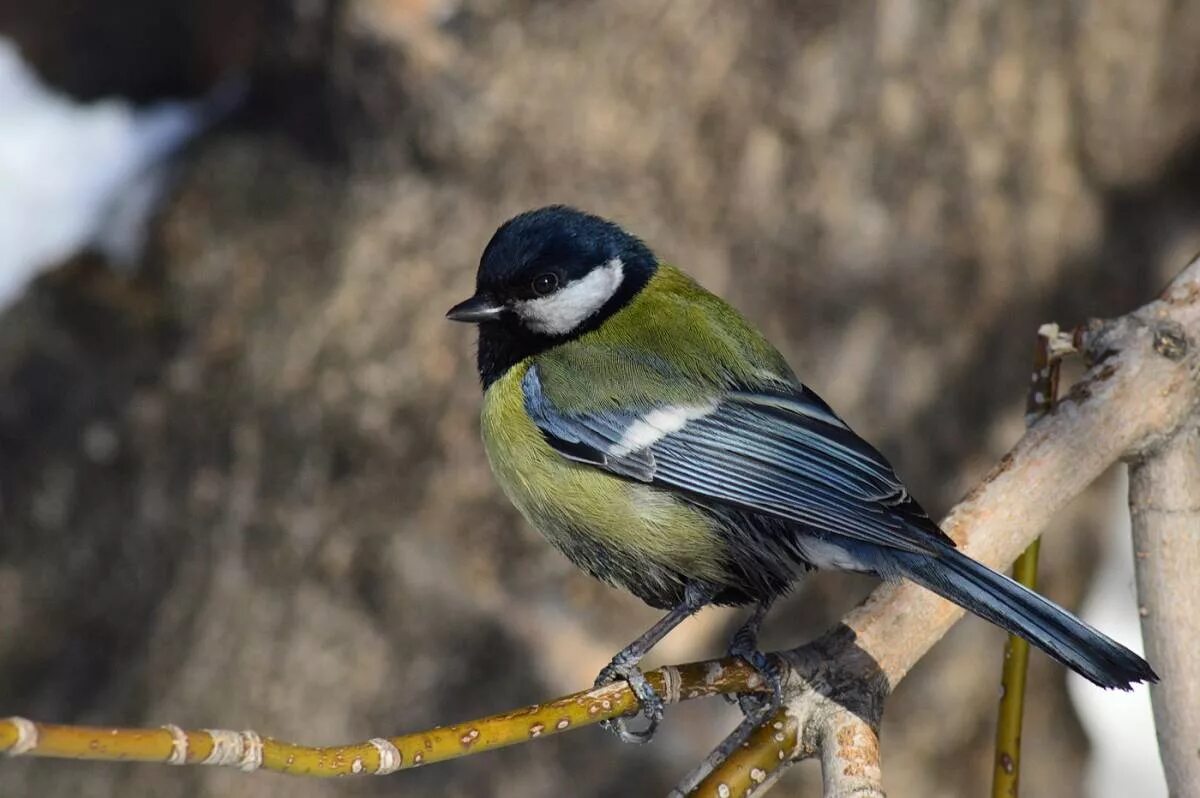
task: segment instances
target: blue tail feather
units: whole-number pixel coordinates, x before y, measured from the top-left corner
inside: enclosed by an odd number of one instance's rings
[[[941,554],[931,555],[898,552],[891,558],[902,575],[1013,634],[1019,636],[1100,687],[1130,690],[1136,682],[1158,682],[1158,676],[1144,659],[1060,607],[1020,584],[947,547]]]

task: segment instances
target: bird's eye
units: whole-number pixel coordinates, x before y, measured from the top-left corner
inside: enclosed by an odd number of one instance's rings
[[[533,281],[532,286],[533,290],[537,295],[542,296],[546,295],[554,291],[558,286],[559,280],[557,275],[553,273],[544,273],[536,277]]]

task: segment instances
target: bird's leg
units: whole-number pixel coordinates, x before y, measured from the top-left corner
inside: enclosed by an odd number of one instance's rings
[[[669,612],[642,635],[620,651],[595,679],[595,687],[621,679],[626,681],[638,699],[641,712],[648,720],[648,726],[641,730],[628,729],[624,717],[603,721],[601,725],[627,743],[646,743],[652,738],[664,714],[664,703],[651,686],[638,666],[639,662],[651,649],[684,620],[706,605],[716,593],[713,589],[703,585],[690,584],[685,587],[684,600]]]
[[[758,603],[751,615],[732,637],[729,650],[729,656],[739,657],[755,668],[771,691],[767,696],[757,693],[743,693],[737,695],[736,700],[746,717],[761,716],[766,717],[774,713],[782,705],[782,693],[781,676],[777,667],[773,661],[758,649],[758,637],[761,625],[771,606],[771,600]]]

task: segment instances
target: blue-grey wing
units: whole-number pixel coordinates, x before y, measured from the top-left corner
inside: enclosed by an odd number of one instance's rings
[[[587,413],[561,413],[543,391],[535,366],[527,372],[523,384],[527,412],[553,448],[563,456],[623,476],[679,491],[701,503],[725,505],[790,521],[814,531],[844,536],[872,544],[925,553],[952,543],[913,501],[885,458],[846,426],[821,399],[807,389],[787,395],[733,391],[707,402],[658,408],[633,408]]]

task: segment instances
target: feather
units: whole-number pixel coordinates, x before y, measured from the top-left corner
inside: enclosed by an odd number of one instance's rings
[[[908,551],[925,552],[953,543],[931,522],[915,525],[912,520],[928,520],[923,510],[912,500],[882,455],[856,436],[809,390],[790,396],[733,391],[719,401],[624,411],[558,412],[543,390],[536,365],[528,370],[523,381],[527,411],[553,448],[569,458],[678,491],[802,524],[818,533],[841,536]],[[632,450],[628,444],[645,425],[657,429],[661,434],[646,437],[647,446]],[[671,423],[652,422],[657,417]]]

